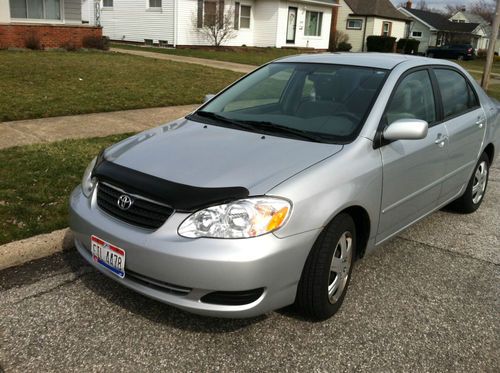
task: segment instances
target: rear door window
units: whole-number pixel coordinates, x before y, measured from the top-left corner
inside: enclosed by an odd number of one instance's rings
[[[449,69],[434,69],[441,95],[445,119],[451,117],[460,115],[479,106],[479,103],[476,95],[471,86],[461,74],[456,71]]]

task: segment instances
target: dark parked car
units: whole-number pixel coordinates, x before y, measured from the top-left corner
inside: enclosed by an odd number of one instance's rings
[[[427,57],[434,58],[441,58],[463,60],[469,60],[474,59],[475,55],[475,49],[469,44],[455,44],[451,45],[447,45],[440,47],[435,47],[427,49]]]

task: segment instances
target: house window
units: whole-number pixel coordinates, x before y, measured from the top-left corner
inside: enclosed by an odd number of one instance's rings
[[[251,6],[243,5],[241,5],[240,10],[240,28],[250,28],[251,10]]]
[[[203,13],[203,25],[207,26],[211,26],[215,25],[217,16],[217,3],[218,2],[214,1],[205,0],[204,2]]]
[[[389,36],[391,35],[392,23],[393,22],[383,22],[382,27],[382,36]]]
[[[307,36],[321,36],[322,19],[323,13],[321,12],[306,11],[306,15],[305,30],[304,35]]]
[[[21,19],[42,19],[61,20],[61,9],[60,0],[10,0],[11,17]]]
[[[411,35],[414,38],[421,38],[422,36],[422,32],[420,31],[413,31]]]
[[[356,30],[360,30],[362,29],[363,21],[360,19],[348,19],[347,22],[346,28],[349,29]]]
[[[104,8],[112,8],[113,6],[113,0],[103,0],[103,2],[102,3]]]
[[[161,8],[162,6],[162,0],[149,0],[149,8]]]

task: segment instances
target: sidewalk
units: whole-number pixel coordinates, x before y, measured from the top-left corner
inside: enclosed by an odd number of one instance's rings
[[[0,122],[0,149],[21,145],[27,145],[31,144],[57,141],[67,139],[97,137],[102,137],[114,134],[130,132],[136,132],[160,125],[184,116],[198,107],[200,105],[177,106],[99,113],[37,119],[6,122]]]
[[[158,52],[154,52],[116,48],[110,48],[110,51],[115,52],[151,58],[194,64],[220,69],[229,70],[242,73],[248,73],[256,69],[258,67],[256,66],[236,63],[223,61],[206,59],[166,54]]]

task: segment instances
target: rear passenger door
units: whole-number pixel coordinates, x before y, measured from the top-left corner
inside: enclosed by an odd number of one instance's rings
[[[425,120],[429,125],[429,130],[426,138],[419,140],[400,140],[380,145],[380,149],[383,165],[383,181],[382,200],[377,242],[385,240],[401,230],[422,216],[435,208],[441,192],[441,179],[444,173],[447,159],[447,153],[442,141],[446,138],[446,129],[443,123],[438,122],[438,112],[429,68],[410,71],[401,79],[394,91],[382,120],[382,128],[399,119],[418,119]]]
[[[445,202],[456,197],[467,183],[477,161],[485,133],[486,121],[486,116],[479,103],[477,94],[467,78],[460,72],[452,68],[433,68],[439,90],[443,111],[442,115],[448,135],[445,145],[448,152],[448,160],[446,164],[441,197],[440,202]]]

